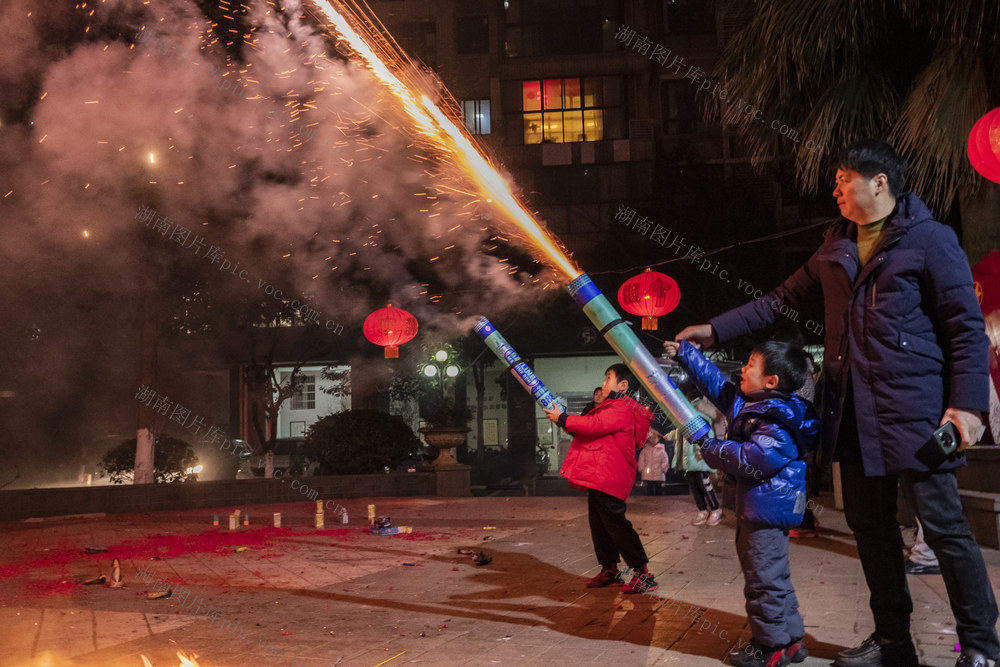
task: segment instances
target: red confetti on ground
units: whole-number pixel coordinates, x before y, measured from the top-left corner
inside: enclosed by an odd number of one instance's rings
[[[214,553],[220,557],[231,555],[235,547],[244,546],[258,550],[268,547],[277,539],[289,537],[318,536],[353,539],[349,529],[339,529],[326,531],[302,530],[287,528],[262,527],[229,532],[210,530],[188,535],[164,534],[152,534],[143,539],[127,540],[115,545],[109,545],[104,553],[86,554],[83,546],[65,543],[48,555],[28,561],[0,565],[0,578],[23,576],[35,569],[64,566],[79,560],[104,561],[114,558],[126,561],[160,560],[188,555]]]
[[[452,571],[459,571],[459,568],[458,567],[454,567],[453,566]]]
[[[73,581],[64,580],[51,582],[45,581],[30,581],[26,583],[26,594],[31,597],[45,597],[55,595],[66,595],[74,592],[81,586]]]
[[[342,528],[338,529],[331,529],[327,530],[311,531],[315,534],[326,536],[344,536],[349,535],[352,531],[348,528]]]
[[[264,554],[259,557],[263,559],[266,558],[276,558],[281,557],[285,554]]]

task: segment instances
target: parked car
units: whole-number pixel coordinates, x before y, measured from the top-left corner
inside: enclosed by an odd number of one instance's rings
[[[309,446],[305,438],[278,438],[273,451],[273,465],[275,477],[286,475],[300,476],[314,474],[319,465],[318,456]],[[253,452],[243,451],[240,456],[243,460],[237,477],[263,477],[265,469],[265,457],[262,451]]]

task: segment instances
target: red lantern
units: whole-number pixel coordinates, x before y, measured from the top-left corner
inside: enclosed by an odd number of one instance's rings
[[[384,359],[398,358],[398,345],[408,342],[415,336],[418,330],[418,323],[415,317],[407,311],[389,305],[370,314],[363,323],[363,332],[366,338],[374,344],[385,346]]]
[[[970,132],[967,147],[968,156],[971,164],[976,171],[986,178],[1000,184],[1000,106],[981,117],[975,124]]]
[[[671,277],[647,268],[645,272],[626,281],[618,291],[618,300],[623,309],[634,315],[642,316],[642,330],[657,330],[657,318],[670,312],[678,305],[680,298],[680,288]]]

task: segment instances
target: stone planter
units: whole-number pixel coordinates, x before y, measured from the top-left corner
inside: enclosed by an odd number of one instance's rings
[[[432,464],[436,468],[447,467],[460,465],[454,455],[454,449],[466,442],[467,435],[471,429],[467,427],[435,427],[427,426],[419,429],[427,444],[438,448],[439,454]]]

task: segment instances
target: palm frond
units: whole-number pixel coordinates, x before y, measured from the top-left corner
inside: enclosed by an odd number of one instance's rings
[[[790,142],[753,114],[760,108],[765,119],[778,119],[799,132],[793,147],[797,181],[804,192],[816,192],[827,180],[831,153],[846,143],[868,136],[886,137],[911,158],[911,185],[942,215],[959,189],[966,191],[981,184],[966,163],[964,145],[973,122],[1000,99],[1000,50],[994,43],[1000,32],[1000,2],[994,0],[781,0],[758,0],[756,12],[745,28],[728,43],[711,74],[729,95],[706,96],[702,102],[705,117],[731,126],[744,141],[752,165],[759,169],[789,150]]]
[[[841,146],[868,137],[885,137],[889,134],[891,120],[899,103],[893,87],[882,71],[869,68],[842,74],[840,78],[829,85],[815,102],[801,126],[803,140],[796,145],[796,178],[804,192],[814,193],[833,176],[829,173],[831,161]]]
[[[898,5],[904,16],[915,25],[922,25],[932,34],[938,35],[947,40],[968,41],[974,50],[988,49],[997,39],[1000,34],[1000,4],[994,0],[949,0],[945,2],[936,2],[932,0],[887,0],[886,5]]]
[[[974,191],[982,182],[974,173],[966,157],[966,144],[972,125],[988,108],[988,93],[981,61],[971,43],[941,40],[929,65],[919,74],[910,93],[900,108],[890,139],[901,152],[910,156],[909,188],[918,193],[940,215],[946,214],[959,190]]]

